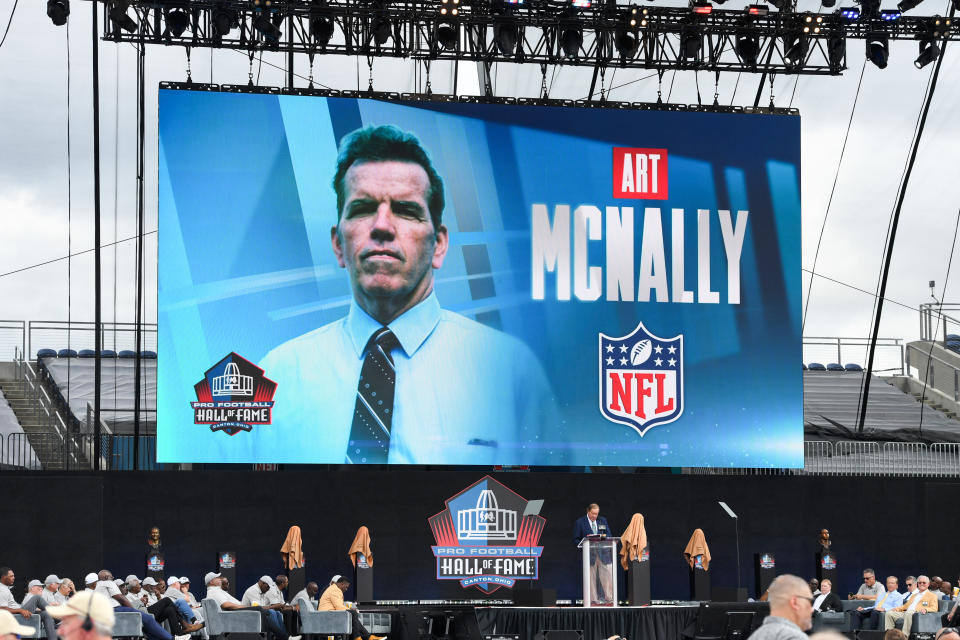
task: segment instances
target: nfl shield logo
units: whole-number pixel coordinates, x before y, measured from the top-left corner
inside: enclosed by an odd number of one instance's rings
[[[642,437],[651,427],[676,421],[683,413],[683,334],[670,338],[662,338],[650,333],[641,322],[633,332],[626,336],[614,337],[599,333],[599,408],[604,417],[611,421],[630,426]]]

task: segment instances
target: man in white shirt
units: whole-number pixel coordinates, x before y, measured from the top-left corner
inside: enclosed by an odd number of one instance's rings
[[[314,610],[316,606],[317,595],[319,594],[319,585],[315,582],[312,581],[307,583],[304,589],[303,589],[291,598],[290,603],[292,605],[298,607],[301,600],[305,601],[313,606]]]
[[[190,606],[181,588],[181,578],[174,576],[167,578],[167,588],[162,597],[170,599],[174,604],[179,612],[180,616],[188,623],[195,622],[196,616],[193,610]]]
[[[120,591],[114,581],[112,574],[109,570],[102,570],[97,574],[88,574],[85,580],[89,589],[94,584],[93,590],[107,597],[113,604],[115,612],[135,612],[141,614],[143,631],[148,640],[189,640],[189,634],[180,634],[175,637],[159,624],[155,616],[147,610],[140,610],[131,606],[130,602]],[[168,616],[166,621],[171,622],[171,628],[178,630]],[[91,578],[97,578],[96,584],[91,583]],[[177,620],[176,616],[172,616],[175,622]]]
[[[860,607],[851,612],[851,624],[854,631],[861,628],[869,630],[876,630],[882,615],[887,611],[903,605],[903,596],[897,591],[898,585],[898,580],[896,576],[888,576],[886,583],[886,592],[879,594],[872,606]]]
[[[0,567],[0,610],[6,610],[13,614],[18,614],[27,619],[34,613],[39,613],[47,634],[48,639],[55,640],[57,637],[55,621],[46,611],[47,604],[40,595],[32,595],[26,598],[21,606],[13,596],[11,589],[15,582],[15,573],[8,567]]]
[[[86,590],[72,596],[65,604],[50,607],[50,614],[62,620],[60,631],[61,637],[65,640],[111,640],[115,621],[114,608],[111,607],[109,599],[94,590]]]
[[[41,596],[48,605],[57,605],[64,604],[67,599],[60,592],[61,579],[54,574],[47,576],[44,582],[44,587]]]
[[[157,594],[158,582],[152,577],[147,575],[141,583],[142,588],[147,594],[147,607],[157,602],[159,598]]]
[[[258,606],[254,607],[246,607],[238,600],[221,588],[221,574],[210,572],[205,575],[204,581],[207,587],[207,598],[214,600],[223,611],[241,610],[255,610],[260,612],[262,623],[262,628],[268,630],[277,640],[300,640],[301,636],[290,636],[283,627],[269,614],[269,610]],[[254,584],[252,588],[259,587]]]

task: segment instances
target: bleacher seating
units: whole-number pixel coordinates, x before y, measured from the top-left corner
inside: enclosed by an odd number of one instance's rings
[[[862,372],[863,370],[862,366],[858,364],[854,363],[848,363],[844,366],[844,370],[850,372]]]
[[[838,363],[829,363],[826,367],[828,371],[844,371],[844,367]]]
[[[815,362],[810,362],[807,368],[810,371],[826,371],[826,367],[821,363]]]
[[[25,434],[13,410],[0,389],[0,467],[16,467],[37,468],[38,463],[35,451],[26,440],[25,436],[9,438],[10,434]],[[14,439],[20,440],[15,444]]]

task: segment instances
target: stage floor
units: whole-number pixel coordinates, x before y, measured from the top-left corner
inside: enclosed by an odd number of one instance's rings
[[[532,640],[542,630],[583,630],[583,640],[602,640],[618,634],[630,640],[681,640],[684,630],[693,628],[697,619],[699,604],[692,603],[685,605],[603,608],[561,607],[527,608],[523,607],[476,607],[476,613],[481,634],[520,634],[521,640]]]

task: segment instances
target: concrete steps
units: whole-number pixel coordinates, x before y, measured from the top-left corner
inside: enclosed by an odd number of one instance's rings
[[[43,412],[35,403],[33,399],[25,394],[18,379],[0,378],[0,389],[17,418],[25,434],[28,441],[44,470],[63,470],[68,468],[63,441],[57,433],[52,431],[41,416],[45,416]]]

